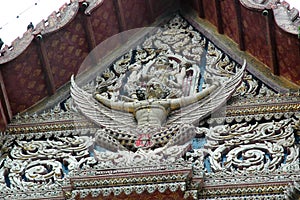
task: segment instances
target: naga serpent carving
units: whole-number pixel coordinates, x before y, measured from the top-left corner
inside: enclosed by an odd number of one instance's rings
[[[72,75],[71,82],[71,94],[76,109],[88,118],[101,127],[95,136],[96,143],[100,146],[111,151],[115,151],[127,149],[134,150],[140,148],[149,149],[184,144],[192,139],[196,133],[199,120],[204,118],[224,104],[229,99],[241,82],[243,76],[246,63],[239,69],[237,68],[235,74],[228,78],[222,79],[216,76],[205,77],[206,86],[200,91],[192,92],[184,92],[183,81],[192,82],[192,77],[195,73],[189,76],[188,71],[193,64],[181,58],[180,62],[178,57],[167,55],[169,56],[158,56],[155,61],[147,66],[137,65],[128,67],[126,71],[131,73],[125,77],[125,73],[117,78],[120,83],[126,81],[124,87],[128,95],[120,95],[101,90],[97,90],[92,94],[85,91],[77,86]],[[177,67],[173,67],[177,63]]]

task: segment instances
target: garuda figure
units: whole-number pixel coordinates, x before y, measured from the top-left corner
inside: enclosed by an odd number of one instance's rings
[[[140,63],[135,63],[127,67],[123,72],[114,75],[114,81],[108,78],[103,80],[98,86],[93,94],[87,92],[77,86],[73,76],[71,80],[71,94],[74,101],[75,108],[100,127],[95,136],[95,140],[98,145],[111,151],[116,151],[125,149],[135,151],[140,148],[147,149],[154,149],[158,148],[184,144],[192,139],[195,135],[197,131],[198,122],[226,103],[236,89],[241,83],[245,67],[245,63],[240,69],[236,69],[235,74],[229,77],[223,78],[216,76],[206,76],[202,74],[196,64],[176,55],[158,55],[156,58],[146,64]],[[201,76],[204,81],[200,88]],[[112,70],[108,73],[113,73],[117,70]],[[101,88],[101,84],[106,86]]]

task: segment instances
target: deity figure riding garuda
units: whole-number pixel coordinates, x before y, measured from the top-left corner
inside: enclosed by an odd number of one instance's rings
[[[99,126],[99,130],[95,133],[95,140],[96,144],[110,151],[126,150],[135,151],[140,148],[145,149],[149,149],[166,148],[175,145],[182,145],[190,141],[194,137],[198,130],[198,122],[226,103],[236,89],[241,83],[245,67],[245,62],[241,68],[236,67],[234,74],[226,77],[215,74],[210,74],[201,70],[197,63],[186,59],[179,55],[164,52],[158,54],[148,62],[136,62],[125,67],[121,70],[116,70],[117,65],[112,69],[104,72],[93,94],[87,92],[77,86],[72,76],[71,81],[71,94],[76,109]]]

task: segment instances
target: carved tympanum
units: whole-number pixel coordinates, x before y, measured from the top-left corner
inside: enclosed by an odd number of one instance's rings
[[[121,62],[115,64],[112,69],[106,69],[99,79],[94,93],[89,93],[78,87],[72,77],[71,83],[71,93],[76,109],[104,129],[98,131],[96,135],[96,142],[101,146],[110,150],[115,151],[120,150],[125,148],[133,150],[140,148],[150,148],[154,149],[159,147],[179,144],[183,144],[188,141],[195,135],[196,131],[194,124],[224,103],[233,93],[240,84],[242,80],[245,64],[241,69],[235,68],[235,71],[228,75],[207,73],[201,74],[196,62],[187,59],[177,54],[160,50],[150,49],[140,49],[127,55],[137,54],[139,58],[149,57],[147,61],[142,59],[132,64],[125,64]],[[123,61],[130,58],[124,57]],[[204,77],[202,81],[200,77]]]

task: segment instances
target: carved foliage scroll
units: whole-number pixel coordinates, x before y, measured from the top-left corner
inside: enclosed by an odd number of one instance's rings
[[[219,125],[208,129],[202,128],[203,133],[205,133],[206,143],[202,149],[195,149],[193,153],[188,153],[189,158],[192,160],[196,158],[194,161],[200,170],[204,170],[208,172],[215,172],[236,173],[240,174],[265,172],[288,171],[299,169],[299,147],[295,144],[294,121],[291,119],[285,119],[278,122],[273,122],[249,124],[246,123],[230,125]]]

